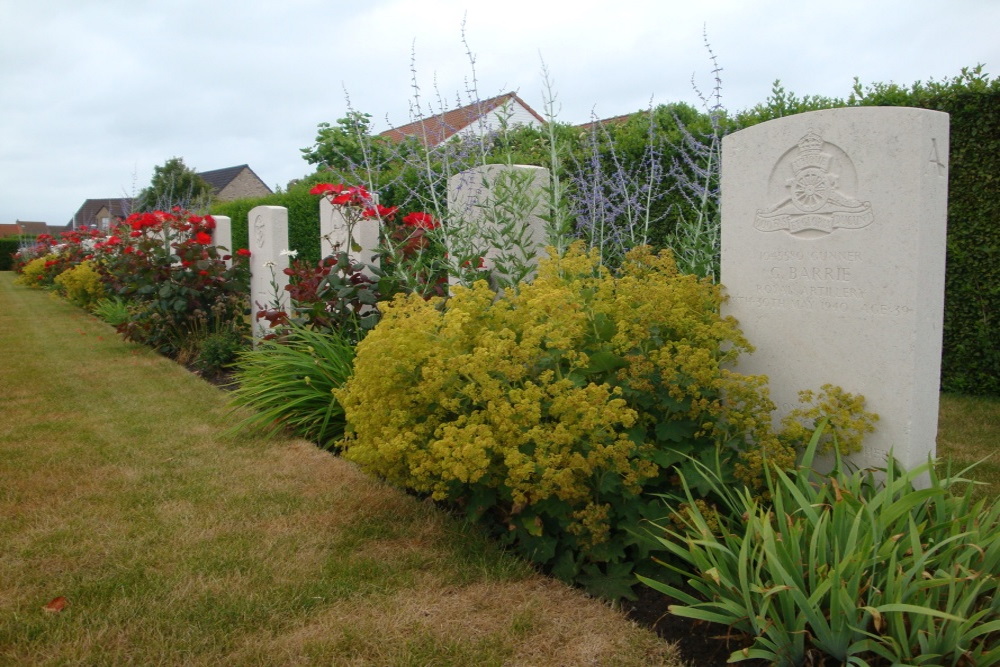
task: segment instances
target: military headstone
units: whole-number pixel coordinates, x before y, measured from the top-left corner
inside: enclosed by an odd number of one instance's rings
[[[289,267],[288,245],[288,213],[286,208],[275,206],[258,206],[250,211],[248,218],[248,227],[251,256],[251,292],[250,296],[253,335],[256,340],[267,334],[268,324],[265,320],[258,320],[257,313],[263,309],[279,308],[288,311],[288,294],[284,287],[288,285],[288,277],[283,270]]]
[[[376,218],[366,218],[355,221],[351,225],[345,216],[343,207],[334,205],[325,197],[320,200],[320,217],[321,255],[325,257],[342,251],[348,252],[353,262],[378,265],[379,223]],[[374,273],[368,269],[362,271],[371,277]]]
[[[498,284],[516,282],[514,268],[524,266],[531,269],[524,278],[530,278],[539,258],[543,256],[547,236],[545,222],[542,218],[545,204],[544,191],[549,185],[549,172],[544,167],[494,164],[472,168],[450,177],[448,187],[448,209],[454,231],[448,236],[452,256],[467,257],[467,261],[481,262],[481,267],[493,273]]]
[[[883,466],[889,449],[907,469],[923,463],[935,452],[943,314],[949,138],[949,119],[946,113],[902,107],[861,107],[815,111],[774,120],[728,135],[723,141],[722,176],[722,280],[730,297],[724,313],[735,316],[756,351],[739,362],[741,372],[768,375],[778,419],[798,404],[798,392],[830,383],[866,397],[868,409],[880,414],[877,431],[852,461],[859,466]]]
[[[213,244],[225,248],[221,255],[233,255],[235,250],[232,246],[231,219],[227,216],[213,216],[215,223],[215,227],[213,231]],[[232,266],[232,259],[225,261],[227,267]]]

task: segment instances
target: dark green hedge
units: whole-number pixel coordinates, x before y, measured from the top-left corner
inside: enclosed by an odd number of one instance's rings
[[[18,251],[19,247],[19,241],[18,237],[6,237],[0,239],[0,271],[7,271],[12,269],[13,261],[12,255]]]
[[[981,93],[949,93],[927,100],[926,107],[948,112],[951,116],[951,134],[947,262],[942,385],[943,390],[980,395],[1000,395],[1000,89]]]
[[[248,215],[253,208],[264,205],[281,206],[288,209],[289,227],[289,250],[299,251],[298,259],[316,263],[320,257],[319,197],[308,193],[309,185],[300,185],[291,187],[288,192],[275,194],[255,199],[244,199],[216,204],[211,209],[212,215],[223,215],[231,218],[234,249],[249,248],[248,227]]]

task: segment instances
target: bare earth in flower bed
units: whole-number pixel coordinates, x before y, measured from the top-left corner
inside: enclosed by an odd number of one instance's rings
[[[276,664],[417,665],[681,665],[672,646],[607,605],[540,575],[433,507],[360,474],[354,467],[302,441],[221,435],[234,420],[226,407],[226,394],[152,352],[120,342],[110,326],[42,292],[13,287],[10,273],[0,273],[0,396],[0,597],[0,664]]]

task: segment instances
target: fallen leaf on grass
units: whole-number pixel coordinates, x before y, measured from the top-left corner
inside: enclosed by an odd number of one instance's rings
[[[68,604],[67,598],[60,596],[50,601],[48,604],[42,607],[43,610],[50,613],[57,613],[63,611]]]

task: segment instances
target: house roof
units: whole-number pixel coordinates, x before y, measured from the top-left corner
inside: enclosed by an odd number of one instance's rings
[[[30,235],[35,236],[46,233],[51,233],[51,230],[46,222],[16,220],[14,224],[0,224],[0,237],[16,235]]]
[[[264,183],[247,164],[236,166],[196,173],[213,188],[213,193],[217,194],[239,176],[244,170],[248,170],[259,180]]]
[[[528,106],[514,91],[485,100],[480,101],[437,115],[382,132],[380,136],[396,141],[401,141],[408,137],[418,137],[425,145],[432,146],[439,144],[494,110],[510,101],[515,101],[544,125],[545,119]]]
[[[102,199],[87,199],[74,216],[70,223],[71,227],[75,220],[76,226],[87,225],[92,225],[97,224],[96,215],[103,207],[107,207],[112,217],[127,217],[132,209],[132,202],[131,198],[104,198]]]
[[[599,126],[610,125],[615,125],[622,124],[626,122],[635,115],[635,113],[631,113],[603,119],[595,120],[582,124],[573,127],[586,131],[590,131]]]

